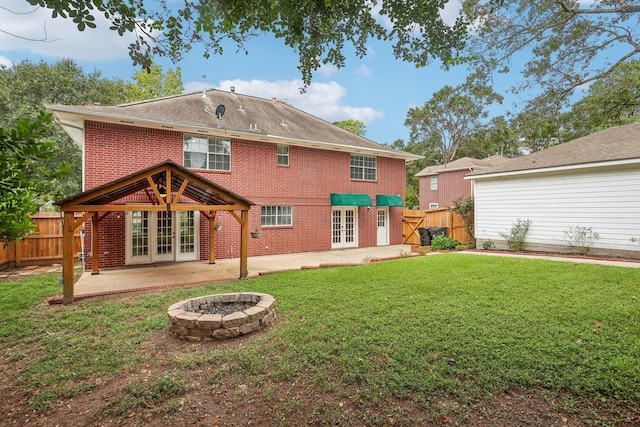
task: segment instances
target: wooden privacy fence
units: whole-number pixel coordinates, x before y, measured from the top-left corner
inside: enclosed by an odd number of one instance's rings
[[[35,230],[34,234],[26,236],[21,241],[9,243],[6,248],[0,243],[0,270],[17,267],[32,265],[44,265],[57,263],[61,263],[63,251],[62,247],[63,235],[62,220],[59,213],[39,213],[32,216],[32,219],[35,224]],[[74,253],[79,253],[82,251],[81,242],[81,229],[79,226],[74,235]],[[82,215],[77,215],[78,219]]]
[[[429,211],[413,210],[405,210],[403,213],[403,244],[420,244],[420,237],[418,229],[424,227],[447,227],[447,236],[455,239],[462,243],[468,243],[472,241],[465,229],[465,223],[461,215],[452,212],[448,209],[427,210]]]

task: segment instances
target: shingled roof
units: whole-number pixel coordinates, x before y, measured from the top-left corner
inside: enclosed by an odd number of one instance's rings
[[[587,166],[605,163],[626,162],[630,161],[640,163],[640,123],[634,123],[610,128],[545,149],[520,158],[513,159],[499,166],[475,172],[469,175],[476,177],[505,173],[517,173],[536,170],[571,167],[580,165]]]
[[[479,171],[477,170],[485,169],[502,164],[510,160],[511,159],[499,156],[495,156],[484,159],[479,159],[468,157],[464,157],[448,163],[444,165],[440,165],[428,166],[416,174],[416,176],[427,176],[439,174],[441,172],[448,172],[462,170]]]
[[[51,105],[46,107],[54,113],[60,124],[73,136],[83,120],[90,120],[164,129],[285,144],[297,145],[348,152],[360,152],[384,157],[401,158],[407,161],[420,159],[422,156],[393,149],[359,136],[273,98],[271,100],[213,89],[115,106],[73,106]],[[219,106],[224,106],[224,115],[220,118],[216,117],[216,112]],[[77,134],[75,138],[79,144],[81,135]]]

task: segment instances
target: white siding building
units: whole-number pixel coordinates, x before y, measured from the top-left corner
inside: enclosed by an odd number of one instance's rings
[[[527,251],[570,252],[569,241],[564,234],[580,227],[590,228],[599,235],[599,239],[593,239],[590,254],[640,258],[640,124],[633,124],[609,129],[513,160],[494,168],[471,174],[467,178],[475,181],[474,189],[475,207],[475,233],[478,249],[485,247],[487,242],[493,242],[497,249],[507,249],[505,236],[518,219],[531,221],[530,228],[526,236]]]

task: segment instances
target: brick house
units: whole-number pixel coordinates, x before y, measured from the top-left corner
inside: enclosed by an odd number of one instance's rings
[[[193,194],[220,190],[251,204],[248,214],[248,224],[251,230],[261,230],[260,236],[246,242],[248,255],[253,256],[396,244],[402,244],[402,220],[405,189],[405,163],[422,157],[385,147],[344,130],[275,99],[265,99],[238,94],[232,91],[209,90],[116,106],[48,106],[56,120],[83,150],[83,194],[109,187],[110,183],[147,184],[135,174],[166,162],[166,173],[203,184],[192,189]],[[190,199],[180,190],[180,181],[149,179],[149,187],[118,198],[102,199],[115,210],[99,220],[99,253],[93,253],[91,218],[85,226],[85,262],[102,267],[239,257],[241,252],[239,216],[230,210],[210,211],[172,211],[169,202],[166,210],[157,210],[161,192],[168,191],[173,198]],[[127,210],[126,205],[155,204],[152,210]],[[128,181],[122,177],[134,176]]]
[[[486,159],[478,159],[467,157],[462,158],[443,165],[428,166],[415,175],[419,178],[419,209],[422,210],[445,208],[451,207],[458,198],[467,198],[473,196],[472,181],[463,179],[467,174],[503,164],[510,159],[499,156],[494,156]]]

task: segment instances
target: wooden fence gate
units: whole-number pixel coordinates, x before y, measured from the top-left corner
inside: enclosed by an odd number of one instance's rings
[[[455,239],[462,243],[468,243],[472,241],[465,229],[465,223],[461,215],[452,212],[448,209],[427,210],[429,211],[413,210],[405,210],[403,213],[403,244],[420,244],[420,235],[418,229],[424,227],[447,227],[447,236]]]

